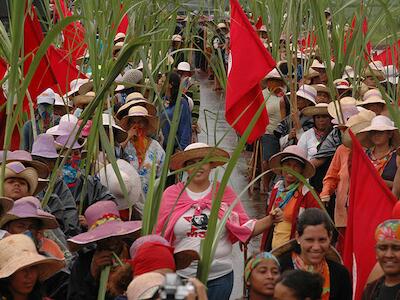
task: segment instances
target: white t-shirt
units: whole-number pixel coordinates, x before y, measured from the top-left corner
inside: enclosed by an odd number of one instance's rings
[[[201,240],[205,239],[208,226],[208,222],[210,214],[210,210],[208,209],[203,210],[199,215],[195,215],[195,209],[191,208],[182,215],[175,224],[174,231],[175,239],[174,244],[175,252],[191,249],[200,252],[200,246]],[[232,271],[232,244],[229,238],[228,232],[224,229],[220,238],[210,270],[208,280],[212,280],[224,276]],[[188,268],[176,271],[178,275],[185,278],[195,277],[197,272],[198,261],[194,261]],[[213,189],[211,183],[210,186],[207,190],[199,193],[195,193],[186,188],[186,192],[191,199],[196,200],[203,198]]]
[[[312,159],[313,157],[317,152],[317,148],[320,142],[317,139],[315,133],[314,128],[310,128],[312,129],[307,130],[300,138],[298,141],[297,146],[301,147],[307,154],[307,159]]]

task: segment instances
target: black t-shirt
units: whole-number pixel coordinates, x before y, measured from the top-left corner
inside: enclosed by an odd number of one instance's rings
[[[390,287],[387,286],[383,284],[379,292],[379,294],[377,298],[375,299],[379,300],[383,300],[396,299],[396,296],[397,294],[400,290],[400,284]]]

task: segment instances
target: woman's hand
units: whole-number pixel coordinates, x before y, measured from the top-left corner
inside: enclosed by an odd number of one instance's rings
[[[190,278],[189,281],[193,285],[195,289],[195,293],[190,293],[186,298],[186,300],[206,300],[208,299],[207,295],[206,288],[198,279],[194,278]]]
[[[112,257],[112,251],[105,250],[101,250],[101,251],[96,250],[93,256],[90,269],[91,274],[93,278],[98,279],[102,270],[104,266],[112,265],[113,262]]]

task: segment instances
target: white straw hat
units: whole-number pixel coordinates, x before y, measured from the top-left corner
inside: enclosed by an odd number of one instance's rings
[[[150,273],[145,273],[134,278],[127,288],[127,296],[128,300],[137,300],[152,299],[160,288],[164,285],[165,281],[165,277],[161,273],[153,272],[148,272]]]
[[[229,153],[221,148],[216,147],[212,147],[204,143],[197,142],[199,143],[193,143],[187,146],[184,150],[174,154],[171,158],[170,165],[170,170],[176,170],[180,169],[184,167],[186,162],[195,159],[202,159],[208,156],[211,161],[211,165],[213,168],[224,164],[227,162],[223,159],[229,159]]]
[[[371,125],[367,127],[362,130],[357,134],[357,138],[359,138],[361,144],[365,147],[372,147],[373,145],[368,132],[375,131],[393,131],[393,135],[391,143],[393,146],[398,147],[400,144],[400,135],[399,131],[397,127],[395,127],[394,122],[387,117],[382,115],[378,115],[371,120]]]
[[[65,100],[57,93],[55,93],[55,99],[54,106],[67,106],[71,108],[73,107],[73,103],[72,101],[68,99],[67,101],[63,101]]]
[[[279,79],[283,81],[283,80],[279,72],[275,67],[273,70],[272,70],[266,75],[265,79]]]
[[[14,234],[0,240],[0,277],[1,279],[9,277],[16,272],[24,268],[32,266],[37,266],[40,281],[46,280],[64,267],[64,261],[52,257],[48,257],[38,254],[36,247],[32,239],[26,235],[22,234]]]
[[[355,78],[355,73],[354,69],[350,66],[346,66],[344,72],[342,76],[342,80],[343,79]]]
[[[171,39],[172,41],[177,42],[182,42],[182,40],[183,40],[181,35],[178,34],[174,34]]]
[[[189,63],[187,62],[180,62],[177,67],[177,70],[180,71],[191,72],[191,68]]]
[[[80,86],[84,84],[85,83],[89,82],[89,79],[85,79],[79,78],[78,79],[72,80],[70,83],[70,88],[69,92],[68,92],[62,97],[66,98],[73,95],[73,94],[78,93]]]
[[[366,92],[363,97],[363,101],[359,102],[358,105],[361,106],[368,105],[366,104],[379,103],[386,104],[385,100],[382,97],[382,96],[381,92],[377,89],[371,89]]]
[[[356,106],[357,102],[356,98],[350,97],[345,97],[335,101],[333,101],[328,104],[328,112],[331,116],[333,118],[332,123],[335,124],[339,124],[339,119],[338,112],[340,115],[340,110],[341,110],[345,122],[352,116],[358,113],[359,111]],[[339,107],[340,104],[340,108]]]
[[[303,84],[305,85],[300,86],[297,92],[296,93],[297,96],[308,100],[309,101],[314,105],[316,104],[317,90],[310,85],[309,85]]]
[[[55,101],[55,95],[54,91],[50,88],[47,88],[46,90],[41,93],[41,94],[37,96],[37,104],[49,104],[53,105]]]
[[[217,26],[218,29],[226,29],[227,27],[225,23],[221,22],[222,23],[218,23]]]
[[[353,88],[350,85],[350,84],[347,80],[343,79],[337,79],[333,81],[334,84],[337,90],[350,90]]]
[[[349,118],[345,124],[346,129],[342,134],[342,141],[343,145],[349,148],[351,148],[352,142],[349,131],[350,130],[356,135],[362,130],[366,128],[371,125],[371,121],[376,115],[375,113],[369,110],[365,109],[364,109],[357,114]]]

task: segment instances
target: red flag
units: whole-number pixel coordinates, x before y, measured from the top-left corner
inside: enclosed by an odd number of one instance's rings
[[[352,144],[352,159],[351,174],[350,193],[347,228],[346,233],[345,248],[343,257],[345,265],[353,276],[354,299],[360,299],[368,277],[376,262],[374,233],[378,224],[391,217],[394,205],[397,201],[396,197],[390,191],[370,161],[359,142],[351,132]]]
[[[26,60],[24,62],[24,75],[26,75],[34,56],[43,40],[43,33],[38,19],[34,8],[31,15],[27,14],[25,19],[24,28],[24,55],[27,56]],[[31,96],[32,100],[35,100],[37,96],[47,88],[52,86],[57,83],[56,79],[54,75],[51,71],[48,63],[46,57],[43,57],[40,62],[34,76],[33,77],[28,88]],[[27,111],[28,108],[28,104],[26,100],[24,107]]]
[[[275,62],[262,43],[243,11],[237,0],[230,0],[231,10],[230,36],[231,41],[230,64],[228,72],[225,119],[239,134],[243,134],[252,119],[258,110],[264,103],[260,82],[275,66]],[[266,109],[264,109],[250,135],[247,143],[251,143],[264,134],[269,121]],[[240,119],[237,122],[237,118],[241,115]]]
[[[344,53],[346,52],[347,46],[347,40],[351,40],[353,36],[354,29],[356,26],[357,19],[356,16],[354,16],[352,21],[351,28],[346,33],[344,37]],[[362,32],[364,37],[366,37],[368,30],[368,22],[366,17],[364,17],[362,27]],[[372,49],[372,45],[370,41],[368,41],[366,47],[365,59],[368,61],[369,61],[369,57],[371,53]]]
[[[83,56],[86,52],[87,46],[84,40],[85,34],[85,30],[80,22],[74,22],[67,25],[62,32],[63,32],[64,41],[63,46],[64,50],[71,55],[71,63],[75,64],[76,59]],[[61,13],[63,17],[72,16],[72,13],[65,4],[64,0],[60,0]],[[55,13],[57,17],[60,18],[60,11],[59,13],[56,5]]]
[[[381,61],[385,66],[390,65],[394,65],[398,68],[400,67],[399,65],[399,61],[398,57],[400,46],[400,40],[399,40],[391,46],[388,46],[383,52],[379,54],[374,56],[373,60],[376,61]]]
[[[129,20],[127,15],[125,14],[122,19],[117,29],[117,33],[121,32],[125,34],[127,33],[127,31],[129,24]]]
[[[262,20],[262,18],[260,15],[255,25],[255,27],[258,31],[262,26],[263,24]]]

